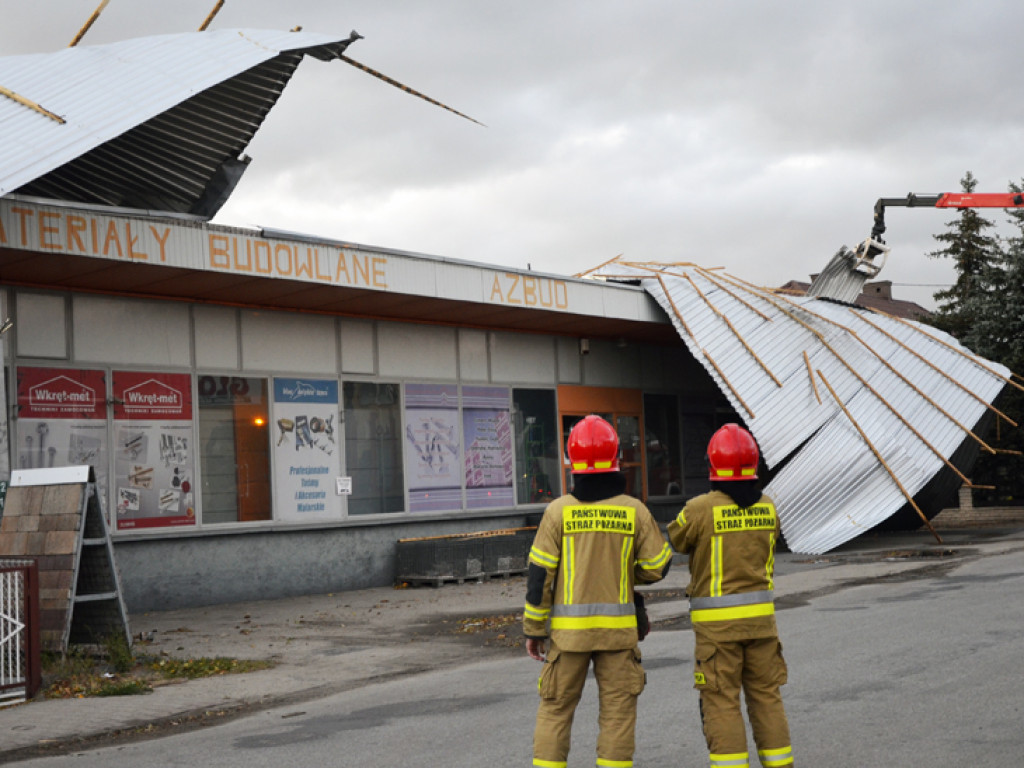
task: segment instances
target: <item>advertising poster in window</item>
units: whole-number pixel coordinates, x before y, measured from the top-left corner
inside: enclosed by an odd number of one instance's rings
[[[510,417],[510,398],[508,388],[466,386],[462,390],[463,433],[465,442],[464,463],[467,508],[472,509],[514,505],[513,487],[513,444]]]
[[[16,445],[13,453],[17,468],[24,469],[89,465],[94,468],[98,488],[106,507],[108,477],[106,382],[105,372],[97,370],[39,368],[17,368],[17,392],[18,412]]]
[[[341,473],[336,429],[339,409],[339,388],[336,380],[275,378],[273,407],[275,458],[275,508],[278,519],[293,522],[330,519],[338,519],[342,514],[341,498],[336,491],[336,479]]]
[[[193,424],[191,378],[189,374],[114,371],[112,375],[114,454],[114,501],[116,513],[116,530],[195,525],[194,453],[192,444]]]
[[[441,511],[462,509],[460,447],[461,443],[458,419],[458,393],[456,385],[406,384],[406,426],[404,451],[409,492],[409,511]]]

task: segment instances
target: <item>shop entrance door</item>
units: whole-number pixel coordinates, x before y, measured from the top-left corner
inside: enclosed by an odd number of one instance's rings
[[[562,432],[561,449],[564,488],[570,493],[572,487],[571,468],[566,448],[570,431],[575,424],[587,415],[596,414],[607,420],[617,430],[620,446],[620,468],[626,478],[626,493],[646,501],[643,481],[644,473],[642,394],[640,390],[575,386],[562,386],[558,390],[561,428]]]

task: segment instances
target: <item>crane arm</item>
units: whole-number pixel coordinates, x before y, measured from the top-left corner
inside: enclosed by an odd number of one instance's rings
[[[1024,208],[1024,195],[1013,193],[948,193],[919,195],[911,193],[901,198],[880,198],[876,203],[874,209],[874,223],[871,234],[871,239],[880,242],[885,242],[880,238],[885,231],[884,211],[887,206],[952,208],[962,209],[969,208]]]

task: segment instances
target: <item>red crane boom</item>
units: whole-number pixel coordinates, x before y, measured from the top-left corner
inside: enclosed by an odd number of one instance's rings
[[[902,198],[880,198],[876,203],[874,209],[874,224],[871,234],[871,239],[883,244],[881,237],[885,232],[884,209],[889,206],[950,208],[964,209],[969,208],[1017,208],[1024,207],[1024,195],[1013,193],[946,193],[919,195],[911,193]]]

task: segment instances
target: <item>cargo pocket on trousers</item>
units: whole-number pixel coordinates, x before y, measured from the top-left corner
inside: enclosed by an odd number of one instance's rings
[[[560,650],[552,648],[545,658],[544,665],[538,683],[538,690],[542,699],[550,700],[556,698],[558,691],[558,681]]]
[[[776,653],[777,657],[777,669],[776,682],[778,686],[785,685],[788,681],[788,668],[783,655],[781,640],[777,644],[777,649]]]
[[[695,651],[694,674],[694,688],[699,690],[718,691],[716,671],[716,648],[713,644],[705,643],[697,643]]]
[[[641,694],[645,688],[646,682],[646,674],[642,666],[642,659],[641,654],[638,648],[634,648],[630,658],[630,670],[631,678],[629,688],[629,693],[636,695]]]

